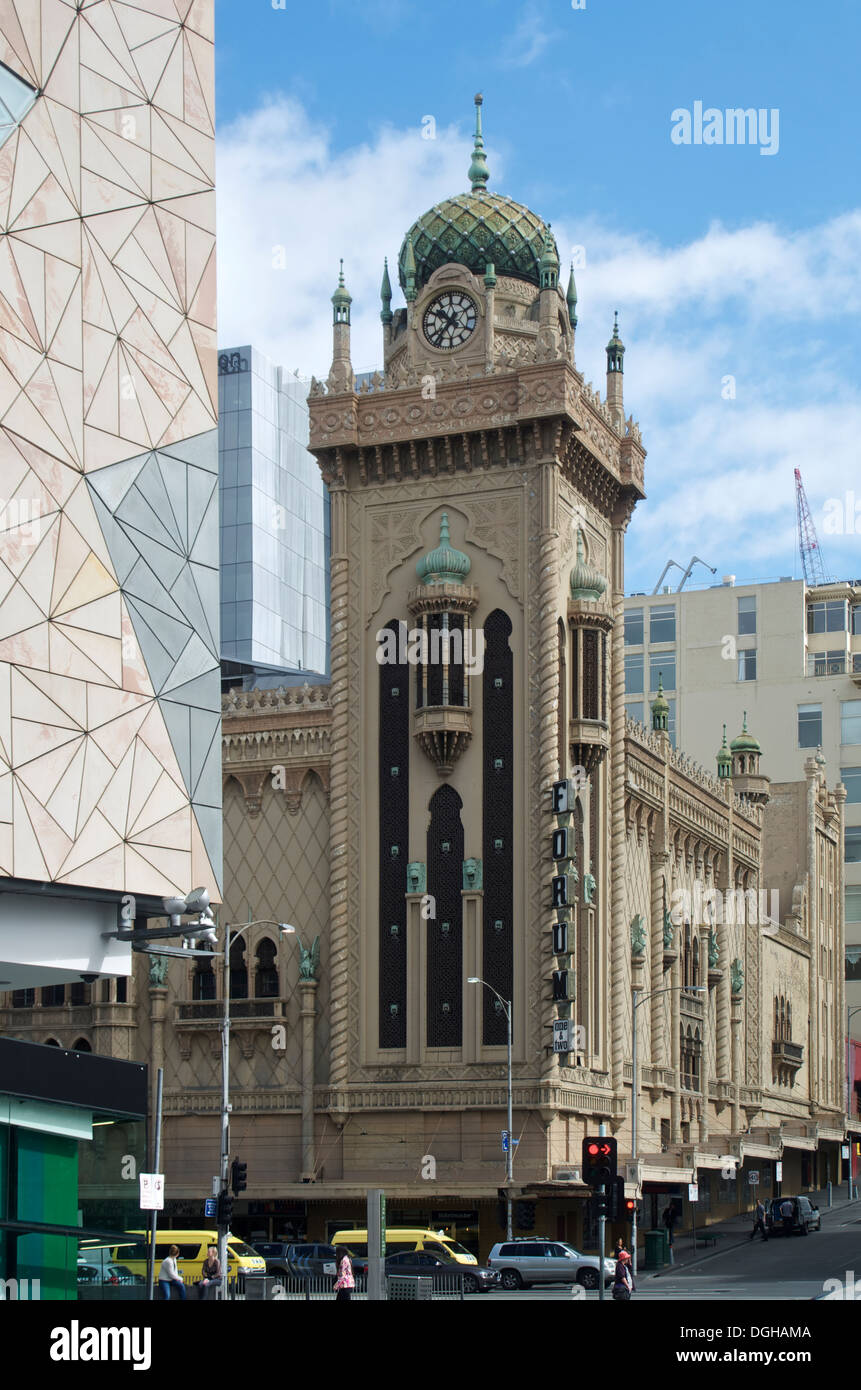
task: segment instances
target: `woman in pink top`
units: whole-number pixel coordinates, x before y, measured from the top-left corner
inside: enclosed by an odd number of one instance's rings
[[[336,1293],[336,1301],[351,1301],[351,1295],[355,1285],[351,1258],[348,1251],[340,1245],[336,1250],[336,1260],[338,1267],[338,1276],[334,1285]]]

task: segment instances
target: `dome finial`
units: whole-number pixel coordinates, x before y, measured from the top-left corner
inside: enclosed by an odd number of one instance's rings
[[[574,263],[572,259],[570,269],[570,274],[566,296],[569,312],[569,319],[573,330],[577,325],[576,307],[577,303],[577,294],[574,273]]]
[[[476,124],[472,160],[468,173],[472,191],[479,192],[485,188],[489,178],[489,171],[487,165],[482,133],[481,114],[481,109],[483,102],[483,95],[479,93],[475,95]]]
[[[385,326],[389,324],[393,321],[393,316],[391,308],[392,292],[388,269],[387,258],[384,258],[384,272],[381,287],[381,299],[382,303],[381,320]]]
[[[451,547],[448,512],[444,511],[441,516],[439,545],[418,561],[416,571],[420,581],[425,585],[446,584],[464,585],[471,568],[471,562],[467,555]]]

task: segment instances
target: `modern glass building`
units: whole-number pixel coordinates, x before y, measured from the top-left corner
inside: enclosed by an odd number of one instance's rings
[[[240,677],[300,671],[326,677],[329,669],[329,497],[315,460],[308,452],[308,381],[274,364],[250,345],[218,353],[219,444],[221,481],[221,618],[223,671],[233,685]]]

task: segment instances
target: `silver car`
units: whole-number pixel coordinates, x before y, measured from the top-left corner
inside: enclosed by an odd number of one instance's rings
[[[598,1288],[600,1266],[599,1257],[583,1254],[567,1243],[538,1238],[525,1238],[495,1244],[487,1260],[487,1267],[499,1273],[501,1286],[507,1289],[525,1288],[532,1285],[558,1283],[579,1284],[588,1289]],[[612,1283],[616,1261],[604,1258],[604,1285]]]

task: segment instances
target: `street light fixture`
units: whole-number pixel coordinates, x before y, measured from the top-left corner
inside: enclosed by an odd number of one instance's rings
[[[230,951],[233,943],[251,927],[267,925],[277,927],[282,938],[296,933],[296,929],[292,924],[277,922],[271,919],[255,919],[232,930],[230,924],[225,924],[224,931],[223,988],[224,993],[222,1027],[222,1097],[221,1118],[220,1181],[220,1192],[227,1192],[229,1179],[229,1118],[231,1107],[229,1095],[230,982]],[[222,1274],[221,1297],[226,1298],[227,1266],[227,1230],[219,1227],[219,1258]]]
[[[503,999],[495,988],[479,977],[468,977],[467,983],[482,985],[490,990],[502,1006],[507,1019],[507,1113],[508,1135],[506,1193],[507,1227],[507,1241],[513,1240],[512,1211],[513,1156],[514,1139],[513,1134],[512,1057],[512,1001]]]
[[[640,990],[632,988],[633,1005],[632,1010],[632,1159],[635,1169],[637,1187],[639,1188],[637,1147],[638,1137],[639,1087],[637,1041],[637,1009],[647,1000],[660,994],[674,992],[707,993],[706,986],[682,986],[665,987],[645,993],[639,999]],[[631,1256],[633,1274],[637,1274],[637,1238],[638,1234],[637,1207],[635,1203],[632,1218]]]

